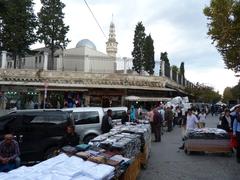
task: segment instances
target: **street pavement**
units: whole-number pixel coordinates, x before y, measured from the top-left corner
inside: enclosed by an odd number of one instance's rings
[[[240,180],[240,165],[236,161],[235,154],[231,157],[227,156],[223,154],[193,154],[189,155],[185,154],[183,150],[177,149],[182,145],[181,134],[181,129],[176,126],[172,132],[164,132],[161,143],[152,142],[151,152],[147,168],[141,171],[138,180]],[[208,115],[207,120],[206,127],[216,127],[218,120],[218,116],[214,116]]]

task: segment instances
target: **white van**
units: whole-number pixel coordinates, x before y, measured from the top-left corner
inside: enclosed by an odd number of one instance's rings
[[[125,110],[126,113],[128,109],[127,107],[107,107],[109,108],[104,108],[104,112],[106,115],[107,110],[110,109],[112,110],[112,119],[115,124],[121,124],[122,114]]]
[[[101,131],[101,127],[102,121],[104,114],[103,108],[99,107],[80,107],[76,108],[67,108],[62,110],[69,112],[70,112],[73,119],[74,119],[75,129],[76,133],[80,136],[80,140],[84,142],[84,143],[88,143],[89,141],[102,133]]]

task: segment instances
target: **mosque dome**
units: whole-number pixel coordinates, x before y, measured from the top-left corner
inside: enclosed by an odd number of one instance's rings
[[[81,40],[77,43],[76,48],[82,47],[86,47],[96,50],[96,47],[94,43],[88,39],[83,39]]]

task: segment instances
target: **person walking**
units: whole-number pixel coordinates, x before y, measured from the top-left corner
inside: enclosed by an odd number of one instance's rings
[[[199,122],[196,116],[196,115],[193,114],[191,109],[188,110],[186,125],[186,130],[191,129],[195,129],[197,126]]]
[[[163,119],[161,114],[155,109],[153,111],[153,126],[155,137],[155,142],[161,142],[161,126]]]
[[[238,163],[240,163],[240,107],[239,107],[234,111],[236,112],[233,123],[233,137],[234,135],[237,139],[237,149],[236,158]]]
[[[109,109],[107,110],[107,114],[103,116],[102,123],[101,127],[102,133],[107,133],[113,128],[112,115],[112,111],[113,110]]]
[[[168,129],[167,131],[169,132],[172,131],[173,116],[173,113],[171,107],[167,107],[167,108],[164,115],[165,115],[165,121],[167,121],[167,125]]]
[[[199,115],[198,114],[199,124],[199,128],[204,128],[206,123],[206,114],[204,110],[203,109]]]

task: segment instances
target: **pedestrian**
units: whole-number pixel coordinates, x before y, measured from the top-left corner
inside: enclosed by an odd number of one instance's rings
[[[69,145],[70,146],[75,146],[79,144],[79,136],[75,131],[75,130],[74,126],[70,125],[68,127],[67,125],[66,132],[66,133],[61,140],[61,147]]]
[[[108,109],[106,114],[103,116],[102,123],[101,127],[102,133],[107,133],[113,128],[112,115],[112,110],[110,109]]]
[[[160,142],[161,140],[161,127],[163,119],[160,113],[155,109],[153,111],[153,126],[155,137],[155,142]]]
[[[199,121],[198,120],[196,116],[192,113],[192,109],[188,109],[186,120],[186,130],[184,134],[186,134],[186,131],[189,129],[193,129],[197,127]],[[178,148],[180,149],[184,149],[184,142],[181,147]]]
[[[235,111],[236,113],[234,118],[233,127],[233,137],[234,135],[237,139],[237,152],[236,154],[237,162],[240,163],[240,107],[238,107],[238,109],[237,107]]]
[[[171,107],[168,106],[166,110],[164,115],[165,117],[165,121],[167,121],[167,125],[168,129],[167,131],[169,132],[172,131],[173,116],[173,113]]]
[[[193,114],[191,109],[188,110],[186,125],[186,130],[191,129],[192,129],[196,128],[199,122],[196,116],[196,115]]]
[[[135,122],[136,120],[136,113],[135,109],[133,105],[131,105],[130,112],[130,122]]]
[[[204,128],[206,123],[206,114],[204,110],[203,109],[199,115],[198,114],[199,124],[199,128]]]
[[[231,123],[232,124],[231,120],[230,111],[229,109],[225,109],[224,114],[221,118],[220,116],[220,125],[221,129],[223,129],[228,132],[232,132],[232,127]]]
[[[13,135],[11,134],[7,134],[4,136],[4,140],[0,142],[0,172],[7,172],[19,167],[20,165],[20,161],[19,154],[20,156],[19,146],[17,142],[13,139]]]

